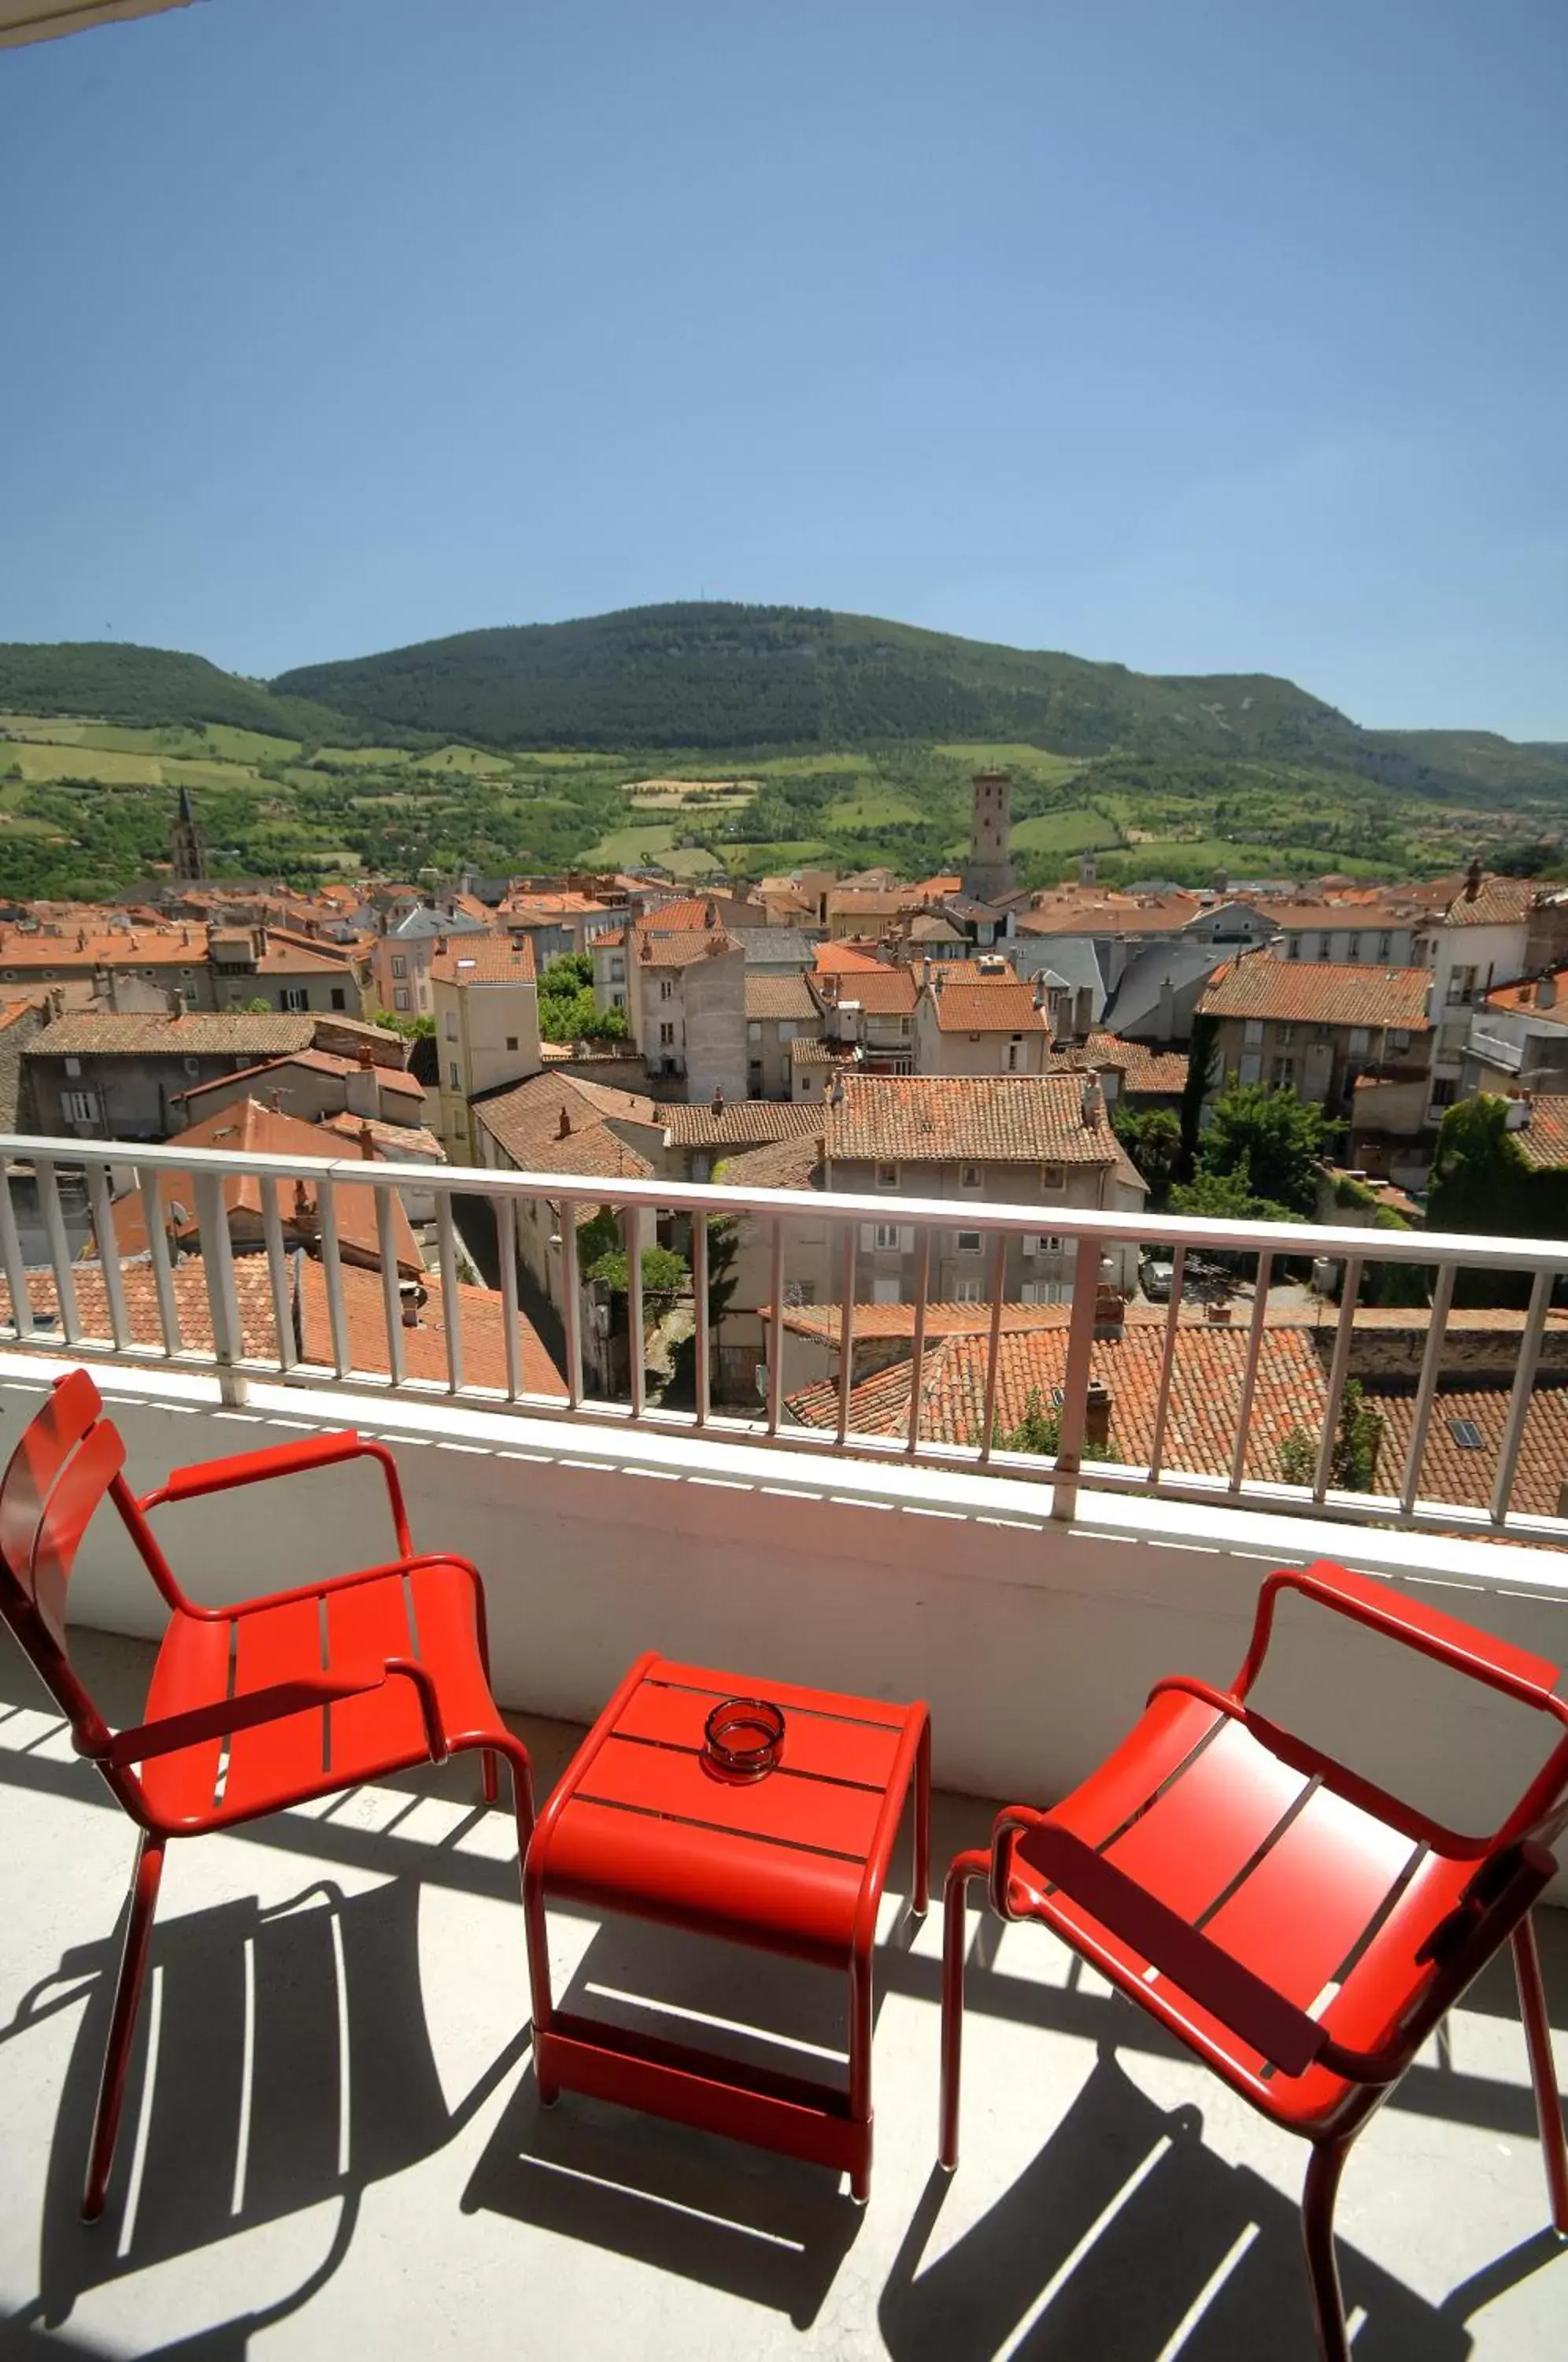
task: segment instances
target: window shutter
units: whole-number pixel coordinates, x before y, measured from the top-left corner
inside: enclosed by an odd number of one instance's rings
[[[876,1224],[867,1222],[860,1225],[860,1242],[862,1249],[871,1251],[875,1250]]]
[[[1021,1240],[1021,1253],[1026,1258],[1034,1258],[1039,1251],[1039,1234],[1032,1233],[1024,1233]]]
[[[914,1244],[914,1225],[904,1226],[900,1225],[898,1230],[898,1242],[900,1252],[907,1253],[912,1252]]]

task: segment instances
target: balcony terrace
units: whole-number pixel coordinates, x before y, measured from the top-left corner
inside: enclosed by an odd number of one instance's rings
[[[570,2095],[547,2114],[536,2103],[512,1826],[460,1761],[172,1849],[108,2213],[89,2230],[76,2210],[131,1832],[11,1648],[0,1655],[0,2349],[71,2355],[400,2352],[955,2356],[1303,2356],[1313,2350],[1296,2212],[1304,2158],[1038,1930],[972,1918],[963,2166],[950,2182],[934,2171],[940,1926],[885,1897],[878,1949],[877,2164],[865,2213],[823,2172]],[[781,1351],[790,1195],[615,1182],[617,1206],[689,1219],[701,1295],[710,1221],[731,1211],[778,1223],[770,1357],[753,1416],[711,1403],[703,1349],[691,1408],[655,1404],[635,1354],[624,1402],[587,1397],[573,1290],[558,1383],[516,1314],[510,1228],[530,1198],[558,1206],[567,1257],[577,1242],[561,1177],[417,1170],[438,1198],[444,1308],[458,1295],[453,1199],[491,1201],[502,1251],[502,1346],[460,1318],[409,1333],[394,1284],[339,1263],[337,1192],[369,1189],[386,1236],[396,1167],[316,1163],[322,1242],[304,1288],[283,1251],[278,1200],[305,1168],[259,1156],[262,1249],[235,1256],[219,1187],[236,1159],[10,1139],[0,1212],[9,1331],[0,1345],[0,1408],[9,1442],[68,1361],[92,1363],[143,1491],[172,1466],[340,1424],[385,1440],[403,1473],[416,1541],[468,1553],[486,1573],[496,1693],[533,1749],[541,1795],[632,1657],[645,1646],[777,1679],[931,1702],[938,1784],[933,1860],[982,1839],[997,1798],[1050,1802],[1099,1760],[1163,1672],[1231,1677],[1267,1568],[1331,1555],[1561,1661],[1568,1655],[1567,1525],[1536,1471],[1552,1292],[1568,1244],[1375,1236],[1378,1260],[1432,1267],[1434,1301],[1383,1490],[1342,1493],[1328,1447],[1293,1485],[1256,1446],[1271,1366],[1268,1272],[1261,1271],[1200,1439],[1181,1416],[1182,1262],[1197,1251],[1342,1260],[1347,1282],[1317,1356],[1316,1416],[1331,1435],[1345,1393],[1370,1234],[1053,1214],[1078,1256],[1052,1457],[1005,1449],[1001,1307],[981,1336],[974,1431],[932,1431],[922,1299],[914,1305],[904,1426],[860,1431],[850,1310],[827,1423],[791,1421]],[[1474,1988],[1357,2147],[1340,2209],[1340,2255],[1358,2356],[1556,2356],[1568,2313],[1568,2270],[1548,2225],[1523,2039],[1502,1966]],[[1451,1698],[1448,1675],[1329,1628],[1301,1606],[1264,1706],[1434,1812],[1478,1824],[1535,1746],[1500,1701]],[[557,1987],[644,2026],[690,2028],[771,2062],[843,2058],[841,1989],[823,1973],[563,1908],[551,1915]],[[369,1478],[333,1470],[291,1482],[246,1519],[221,1497],[183,1506],[168,1538],[191,1591],[217,1602],[359,1561],[377,1505]],[[1111,1432],[1139,1461],[1086,1459],[1100,1255],[1127,1238],[1161,1243],[1177,1267],[1169,1310],[1152,1328],[1153,1412]],[[1460,1273],[1478,1264],[1525,1275],[1483,1483],[1457,1490],[1442,1427],[1443,1336]],[[93,1528],[71,1594],[82,1661],[124,1720],[140,1713],[160,1605],[118,1535]],[[62,1172],[83,1164],[93,1235],[113,1236],[110,1190],[189,1174],[203,1253],[172,1264],[158,1218],[142,1263],[84,1264]],[[1568,1919],[1549,1911],[1541,1936],[1554,2024],[1568,2031]],[[810,1198],[843,1228],[844,1305],[854,1307],[856,1232],[876,1201]],[[1028,1221],[1025,1209],[963,1209],[993,1235]],[[955,1209],[905,1202],[902,1218],[934,1229]],[[630,1220],[629,1288],[637,1297],[644,1223]]]

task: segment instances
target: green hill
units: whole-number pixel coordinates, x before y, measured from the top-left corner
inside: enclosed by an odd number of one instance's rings
[[[293,739],[333,740],[360,734],[350,722],[307,699],[280,695],[265,685],[225,671],[198,656],[118,643],[0,644],[0,711],[43,716],[85,716],[133,726],[191,726],[216,723]]]

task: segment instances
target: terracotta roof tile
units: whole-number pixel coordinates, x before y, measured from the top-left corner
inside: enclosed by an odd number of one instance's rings
[[[785,1020],[790,1021],[814,1021],[820,1013],[803,973],[782,976],[748,975],[745,980],[745,1014],[748,1021]]]
[[[843,1007],[853,1004],[871,1015],[912,1015],[918,997],[919,988],[915,971],[909,966],[871,968],[833,974],[824,999],[828,1005]]]
[[[802,1188],[819,1186],[822,1168],[822,1110],[818,1109],[819,1128],[752,1148],[723,1158],[713,1177],[724,1186],[741,1188]]]
[[[1032,987],[1021,981],[998,979],[973,983],[949,983],[933,988],[932,1003],[939,1031],[944,1033],[999,1032],[1015,1033],[1045,1032],[1046,1020],[1035,1003]]]
[[[1347,1027],[1389,1028],[1416,1032],[1430,1031],[1425,1005],[1432,984],[1431,971],[1419,967],[1386,967],[1349,963],[1286,961],[1262,951],[1236,959],[1215,970],[1198,1004],[1204,1014]]]
[[[450,944],[447,952],[434,955],[428,970],[433,980],[458,986],[472,984],[532,983],[536,976],[533,944],[526,936],[515,943],[504,935],[462,935]]]
[[[1561,1170],[1568,1167],[1568,1095],[1538,1093],[1529,1099],[1529,1121],[1511,1134],[1527,1165],[1535,1170]]]
[[[313,1039],[314,1021],[308,1014],[235,1011],[193,1012],[180,1017],[89,1012],[68,1012],[51,1022],[25,1047],[27,1055],[227,1055],[259,1059],[307,1050]]]
[[[686,1150],[716,1147],[749,1147],[823,1131],[825,1111],[818,1105],[763,1099],[725,1101],[716,1109],[710,1103],[671,1104],[661,1110],[673,1146]]]
[[[507,1386],[504,1311],[501,1297],[488,1289],[461,1284],[457,1286],[464,1383],[503,1390]],[[384,1375],[390,1371],[381,1280],[377,1273],[344,1266],[342,1298],[348,1324],[354,1369]],[[447,1384],[447,1303],[437,1276],[425,1273],[421,1280],[427,1298],[418,1309],[417,1327],[399,1329],[406,1375]],[[305,1256],[297,1266],[297,1315],[302,1355],[305,1360],[331,1365],[333,1357],[325,1274],[318,1263]],[[525,1391],[565,1399],[565,1384],[537,1332],[520,1312],[518,1332],[522,1383]]]
[[[1082,1120],[1082,1085],[1073,1076],[895,1078],[848,1075],[844,1078],[842,1100],[827,1109],[826,1155],[833,1161],[903,1162],[970,1160],[980,1163],[1063,1163],[1103,1166],[1118,1163],[1119,1150],[1104,1114],[1092,1127]]]
[[[1065,1042],[1049,1053],[1049,1072],[1100,1072],[1112,1067],[1121,1073],[1124,1096],[1133,1097],[1141,1095],[1179,1096],[1185,1088],[1188,1063],[1187,1052],[1165,1050],[1101,1032],[1089,1033],[1081,1043]]]
[[[1530,879],[1489,876],[1483,877],[1473,899],[1470,895],[1468,882],[1452,898],[1441,914],[1444,926],[1521,924],[1528,917],[1538,889]]]
[[[471,1101],[475,1121],[491,1134],[516,1169],[591,1176],[651,1177],[654,1165],[613,1128],[612,1118],[631,1126],[661,1125],[666,1112],[648,1098],[557,1073],[546,1073]]]

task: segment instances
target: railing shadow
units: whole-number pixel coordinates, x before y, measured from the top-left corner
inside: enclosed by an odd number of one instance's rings
[[[935,2168],[879,2301],[878,2322],[892,2362],[981,2362],[1002,2349],[1035,2362],[1094,2356],[1097,2362],[1150,2362],[1178,2348],[1185,2362],[1233,2362],[1238,2356],[1267,2356],[1270,2362],[1312,2362],[1316,2353],[1297,2205],[1251,2169],[1229,2164],[1205,2144],[1196,2105],[1165,2112],[1141,2092],[1105,2047],[1060,2125],[1003,2197],[922,2269],[952,2183]],[[1363,2315],[1353,2340],[1358,2362],[1459,2362],[1473,2350],[1465,2313],[1502,2291],[1498,2284],[1471,2302],[1432,2305],[1340,2238],[1339,2252],[1348,2316]],[[1551,2239],[1537,2244],[1529,2269],[1557,2248]]]
[[[66,1953],[56,1971],[26,1996],[0,2040],[14,2043],[64,2009],[82,2011],[55,2120],[43,2201],[38,2299],[0,2330],[0,2346],[25,2329],[54,2330],[86,2293],[269,2223],[336,2202],[337,2213],[322,2259],[301,2282],[178,2345],[179,2353],[243,2356],[251,2336],[302,2307],[325,2285],[348,2251],[364,2189],[425,2159],[457,2136],[526,2051],[525,2025],[455,2107],[447,2107],[430,2046],[419,1984],[417,1884],[398,1879],[355,1895],[320,1880],[280,1905],[262,1907],[251,1897],[221,1904],[156,1926],[107,2210],[95,2225],[81,2222],[80,2199],[121,1933]]]
[[[800,2330],[815,2321],[865,2218],[828,2171],[566,2092],[551,2109],[541,2107],[532,2074],[522,2078],[463,2195],[464,2211],[490,2210],[784,2312]],[[846,1977],[639,1921],[608,1919],[597,1928],[558,2005],[624,2028],[689,2041],[734,2061],[790,2071],[842,2089],[846,2080]],[[878,2011],[889,1964],[903,1953],[914,1924],[902,1913],[876,1953]]]

